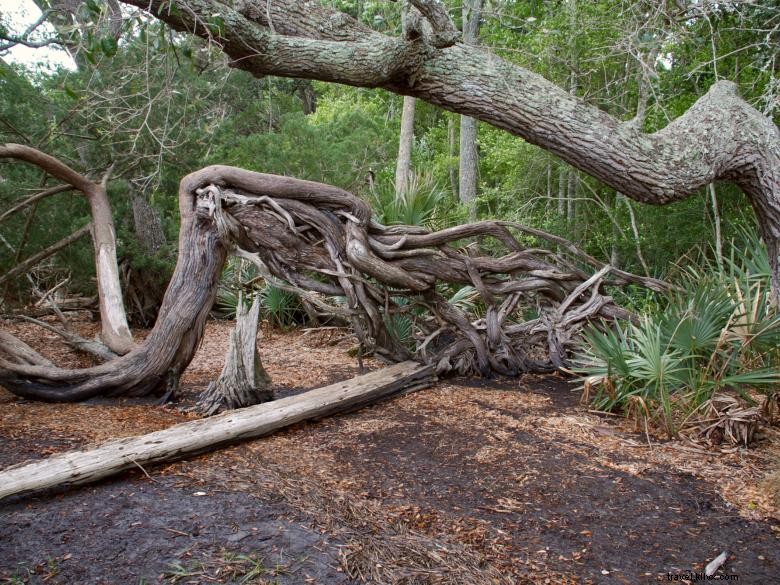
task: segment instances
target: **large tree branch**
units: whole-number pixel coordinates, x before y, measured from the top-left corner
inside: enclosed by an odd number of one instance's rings
[[[379,87],[420,98],[454,112],[469,115],[503,129],[558,155],[570,164],[636,200],[652,204],[665,204],[685,198],[715,180],[735,181],[750,198],[769,249],[775,290],[780,292],[780,131],[772,122],[740,98],[733,83],[718,82],[684,114],[658,133],[646,134],[575,97],[539,75],[516,66],[482,49],[461,44],[443,48],[430,47],[420,40],[408,41],[371,32],[348,16],[311,3],[276,0],[270,4],[274,35],[269,28],[264,2],[200,0],[124,0],[129,4],[145,8],[174,28],[217,40],[233,60],[233,65],[254,74],[309,78],[367,87]],[[219,14],[223,21],[218,30],[205,26],[208,15]],[[339,22],[337,34],[332,23]]]
[[[346,312],[363,347],[394,361],[412,356],[408,343],[416,339],[418,357],[436,365],[437,371],[516,373],[523,370],[550,369],[550,363],[529,359],[529,349],[541,343],[556,348],[555,363],[563,363],[565,349],[582,324],[593,318],[630,317],[599,291],[599,278],[591,279],[570,260],[542,249],[526,249],[508,228],[522,230],[522,226],[485,222],[432,233],[402,225],[385,229],[370,222],[371,209],[364,201],[337,187],[223,166],[211,166],[184,177],[180,185],[181,226],[178,262],[154,328],[140,348],[107,364],[84,370],[64,370],[23,360],[12,363],[0,358],[0,383],[22,396],[47,400],[79,400],[99,394],[147,393],[167,383],[172,385],[189,362],[201,338],[228,248],[238,246],[276,278],[283,278],[294,285],[344,297]],[[485,315],[472,322],[467,315],[440,295],[438,282],[474,286],[488,307]],[[500,241],[504,249],[499,257],[483,254],[480,242],[487,237]],[[541,317],[527,322],[518,313],[520,299],[539,310]],[[408,318],[412,337],[404,342],[389,323]],[[470,253],[464,253],[453,242],[473,235],[477,241]],[[410,311],[415,304],[427,307],[431,314],[414,316]],[[409,296],[411,305],[401,305],[394,299],[399,295]],[[565,311],[555,309],[566,299]]]

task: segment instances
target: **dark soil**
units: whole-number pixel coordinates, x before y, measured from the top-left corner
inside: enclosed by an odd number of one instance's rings
[[[156,583],[162,581],[189,583],[221,582],[237,582],[253,569],[259,578],[282,584],[348,582],[337,566],[333,542],[312,528],[294,521],[295,511],[281,503],[270,504],[245,493],[221,490],[215,485],[210,492],[181,480],[158,478],[153,482],[134,474],[125,478],[61,494],[21,500],[4,505],[0,519],[0,571],[8,578],[30,583],[113,584]]]
[[[553,377],[519,379],[457,379],[356,412],[290,428],[274,435],[174,464],[136,470],[100,484],[13,498],[0,503],[0,583],[317,583],[669,583],[669,576],[702,571],[707,563],[725,550],[730,556],[719,574],[737,575],[740,583],[774,583],[780,573],[780,546],[777,508],[763,482],[779,444],[775,433],[754,449],[712,454],[672,442],[654,441],[652,449],[620,419],[605,419],[588,412],[566,381]],[[101,401],[77,405],[50,405],[19,400],[0,390],[0,466],[4,466],[120,436],[145,433],[190,419],[195,415],[150,403]],[[347,346],[310,335],[284,334],[262,341],[262,360],[283,396],[359,374],[356,362],[346,354]],[[210,324],[206,343],[186,375],[184,404],[193,404],[197,393],[219,373],[229,325]]]

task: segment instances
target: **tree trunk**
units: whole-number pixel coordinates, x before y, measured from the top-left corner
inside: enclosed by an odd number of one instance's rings
[[[411,157],[414,139],[415,98],[408,96],[404,96],[401,120],[401,124],[398,155],[395,176],[395,189],[396,197],[402,197],[408,192],[411,175]]]
[[[0,384],[23,397],[70,402],[98,395],[137,395],[174,387],[200,341],[228,248],[253,258],[269,276],[286,281],[320,309],[348,319],[363,347],[395,362],[412,357],[436,365],[437,374],[448,371],[513,374],[523,371],[548,371],[555,366],[535,348],[555,347],[558,362],[565,358],[561,351],[572,345],[576,331],[591,319],[632,318],[598,290],[608,272],[611,286],[633,282],[659,290],[669,289],[664,282],[632,275],[602,264],[563,238],[510,222],[487,221],[432,232],[415,226],[382,226],[372,221],[369,204],[349,193],[328,185],[223,166],[211,166],[183,178],[180,187],[180,256],[154,328],[141,347],[112,362],[83,370],[64,370],[0,358]],[[486,306],[486,317],[472,323],[464,313],[440,296],[441,282],[475,287]],[[414,320],[414,336],[420,340],[413,352],[387,325],[409,314],[410,307],[396,302],[403,295],[431,312]],[[566,257],[557,258],[541,248],[524,248],[518,233],[533,235],[559,247]],[[525,319],[519,302],[539,308],[540,317]],[[478,243],[488,236],[501,246],[491,245],[495,258],[481,249]],[[345,305],[328,304],[323,295],[346,297]],[[574,265],[589,265],[600,270],[596,279]],[[475,238],[475,245],[464,251],[457,244],[465,238]]]
[[[455,120],[449,115],[447,120],[448,136],[448,152],[449,156],[448,165],[448,173],[451,191],[455,200],[459,200],[458,169],[456,163],[458,153],[457,149]]]
[[[256,75],[275,75],[316,79],[363,87],[380,87],[406,95],[412,95],[449,110],[480,119],[554,153],[567,162],[637,201],[662,205],[688,197],[714,180],[731,180],[740,186],[751,200],[769,250],[775,291],[780,291],[780,130],[767,118],[739,97],[733,82],[716,82],[688,111],[659,132],[647,134],[586,103],[539,76],[478,48],[455,42],[452,27],[438,3],[421,0],[412,1],[429,22],[434,34],[413,39],[391,37],[375,32],[346,15],[320,5],[284,0],[277,0],[261,10],[255,3],[237,3],[238,10],[216,0],[123,0],[148,11],[176,29],[209,38],[215,35],[234,65]],[[215,12],[221,15],[225,25],[216,33],[201,25]],[[273,35],[268,26],[269,14],[276,26]]]
[[[708,187],[710,196],[710,200],[712,208],[714,228],[714,237],[716,261],[718,267],[722,269],[723,263],[723,245],[721,229],[721,219],[716,189],[714,184],[710,183]]]
[[[345,381],[275,401],[205,419],[179,424],[163,430],[144,435],[115,440],[85,451],[76,451],[53,456],[44,460],[10,467],[0,472],[0,500],[12,495],[64,484],[78,484],[87,483],[142,465],[178,459],[191,454],[204,452],[226,444],[265,435],[298,422],[351,410],[385,399],[402,392],[409,392],[430,386],[436,379],[430,367],[411,362],[405,362]]]
[[[235,328],[231,332],[229,346],[225,358],[225,364],[218,380],[210,383],[205,392],[200,396],[197,407],[198,411],[207,416],[211,416],[224,410],[230,410],[259,404],[273,399],[273,393],[270,387],[271,379],[263,368],[257,348],[257,329],[261,304],[259,296],[255,296],[251,308],[247,310],[244,306],[243,301],[239,293]]]
[[[579,186],[579,182],[577,173],[574,169],[569,169],[568,177],[567,200],[567,225],[576,232],[576,210]]]
[[[566,164],[559,164],[558,183],[558,191],[557,208],[559,217],[565,217],[565,212],[568,183],[568,174],[570,170]]]
[[[119,278],[119,272],[116,257],[116,241],[111,210],[106,191],[108,172],[100,183],[96,183],[81,175],[57,159],[28,146],[8,143],[0,145],[0,158],[14,158],[37,166],[49,174],[81,191],[89,201],[92,217],[92,236],[95,258],[101,319],[101,337],[106,346],[114,352],[121,355],[129,352],[134,345],[126,317]]]
[[[477,120],[469,116],[461,115],[460,122],[459,192],[461,202],[469,208],[469,216],[472,221],[476,218],[476,206],[478,171],[477,133],[478,129]],[[462,6],[463,42],[470,45],[478,45],[479,28],[482,0],[464,0]]]
[[[299,80],[296,87],[297,92],[301,100],[304,115],[310,115],[316,112],[318,100],[312,82],[309,80]]]
[[[132,195],[132,205],[134,225],[134,230],[139,241],[149,254],[154,254],[166,244],[166,240],[159,213],[150,203],[145,195],[138,191],[134,191]]]

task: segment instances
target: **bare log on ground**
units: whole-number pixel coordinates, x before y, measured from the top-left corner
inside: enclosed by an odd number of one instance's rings
[[[270,387],[271,380],[262,365],[257,348],[257,333],[260,307],[261,303],[258,294],[253,300],[252,307],[246,310],[239,292],[236,314],[236,324],[230,335],[229,347],[225,357],[225,364],[218,380],[211,382],[199,399],[196,409],[208,417],[223,411],[250,406],[273,400],[273,393]]]
[[[430,386],[436,380],[431,367],[412,362],[404,362],[345,381],[272,402],[225,413],[210,418],[179,424],[164,430],[145,435],[111,441],[93,449],[56,455],[42,461],[10,467],[0,472],[0,500],[12,495],[64,484],[78,484],[91,482],[137,466],[172,460],[213,449],[221,445],[264,435],[298,422],[352,410],[403,392],[409,392]]]
[[[329,185],[214,165],[184,177],[180,187],[181,225],[178,262],[161,308],[159,320],[142,346],[124,357],[94,368],[73,370],[34,366],[17,360],[0,358],[0,384],[24,397],[56,401],[75,401],[98,395],[138,395],[172,387],[190,361],[201,338],[206,317],[212,306],[221,269],[229,249],[254,260],[269,276],[285,281],[287,289],[303,291],[308,301],[322,311],[330,310],[349,322],[365,353],[373,352],[392,362],[413,358],[436,366],[437,375],[447,372],[514,375],[526,371],[549,371],[566,364],[566,354],[581,326],[593,320],[633,317],[614,303],[604,290],[606,284],[640,283],[659,291],[668,284],[618,271],[600,263],[561,238],[507,222],[485,221],[433,232],[414,226],[382,226],[372,221],[370,206],[350,193]],[[471,286],[485,316],[474,320],[446,297],[464,286]],[[525,245],[520,235],[529,233],[560,246],[561,254]]]

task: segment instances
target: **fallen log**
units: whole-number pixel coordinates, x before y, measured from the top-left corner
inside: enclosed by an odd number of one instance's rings
[[[44,460],[12,466],[0,472],[0,500],[9,496],[64,484],[71,485],[87,483],[145,464],[168,461],[207,451],[222,445],[267,434],[295,423],[352,410],[403,392],[409,392],[430,386],[436,380],[432,367],[407,361],[348,380],[289,397],[199,420],[175,425],[167,429],[144,435],[114,440],[91,449],[55,455]]]

